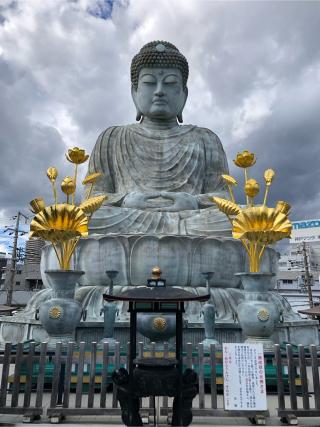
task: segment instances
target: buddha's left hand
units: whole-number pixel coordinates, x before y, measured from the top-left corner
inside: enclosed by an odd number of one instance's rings
[[[190,194],[183,192],[161,192],[161,197],[174,201],[172,202],[174,203],[169,206],[158,209],[157,208],[158,211],[173,212],[177,212],[187,210],[194,210],[198,209],[198,202],[196,197]]]

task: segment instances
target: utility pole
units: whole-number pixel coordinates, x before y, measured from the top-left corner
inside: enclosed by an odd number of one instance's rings
[[[309,305],[311,309],[314,306],[313,301],[313,297],[311,287],[311,278],[309,270],[309,264],[307,255],[306,244],[304,241],[302,244],[302,252],[304,265],[305,275],[305,284],[308,294]]]
[[[19,211],[16,218],[16,224],[14,230],[13,228],[14,234],[13,249],[11,261],[9,271],[7,268],[5,283],[5,289],[7,289],[7,298],[6,303],[7,307],[12,305],[12,301],[14,282],[15,274],[16,270],[17,256],[17,247],[19,231],[19,226],[20,218],[21,216],[25,218],[27,221],[28,217]]]

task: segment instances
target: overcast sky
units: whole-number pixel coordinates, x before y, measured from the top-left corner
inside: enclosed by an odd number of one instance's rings
[[[47,166],[58,166],[60,176],[71,173],[71,167],[63,158],[67,147],[80,146],[90,152],[99,133],[108,126],[135,122],[135,112],[130,95],[129,69],[131,58],[146,42],[159,39],[173,42],[188,59],[190,68],[189,97],[184,113],[184,122],[208,127],[218,134],[225,148],[232,174],[240,175],[231,161],[239,150],[248,149],[257,153],[258,161],[251,174],[260,181],[265,168],[272,167],[278,172],[271,191],[270,206],[278,199],[289,201],[293,207],[291,219],[319,218],[320,148],[320,2],[305,1],[245,2],[190,0],[122,0],[116,1],[87,0],[0,0],[0,134],[1,156],[0,179],[0,226],[10,223],[9,218],[19,210],[28,213],[28,201],[42,195],[48,203],[51,199],[50,184],[46,177]]]

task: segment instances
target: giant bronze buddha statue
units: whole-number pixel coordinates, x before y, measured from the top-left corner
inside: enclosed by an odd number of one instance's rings
[[[127,287],[145,284],[152,268],[156,265],[160,266],[169,286],[186,287],[196,293],[206,293],[205,273],[215,272],[209,285],[212,299],[216,307],[218,322],[233,322],[238,303],[243,299],[240,279],[233,274],[247,270],[246,256],[240,242],[232,239],[230,225],[223,214],[219,212],[212,200],[212,196],[227,197],[226,188],[220,174],[228,174],[226,157],[219,138],[210,130],[192,125],[183,125],[182,113],[187,99],[188,64],[186,59],[173,44],[162,41],[155,41],[145,45],[133,59],[131,66],[132,97],[137,110],[136,123],[128,125],[111,127],[101,133],[92,152],[88,174],[99,172],[103,175],[93,189],[94,194],[107,194],[108,198],[90,221],[90,237],[80,241],[75,254],[74,268],[85,271],[75,296],[87,310],[87,322],[99,320],[103,294],[108,282],[106,271],[118,271],[113,292],[120,292]],[[277,263],[277,253],[267,249],[262,264],[261,271],[275,271]],[[48,247],[43,251],[42,270],[54,268],[56,261],[52,249]],[[190,321],[201,322],[200,304],[191,304],[186,313]],[[31,311],[45,299],[49,290],[43,290],[29,305],[27,310]],[[293,316],[289,308],[281,298],[275,295],[275,303],[279,304],[287,317]],[[120,319],[125,319],[125,308],[119,314]]]
[[[101,172],[103,177],[96,186],[95,192],[108,194],[108,200],[95,216],[91,223],[91,232],[99,234],[119,233],[181,235],[201,235],[230,236],[230,227],[223,214],[219,213],[212,200],[212,196],[218,195],[224,197],[226,188],[220,175],[228,172],[226,157],[219,138],[210,130],[191,125],[182,125],[182,112],[187,99],[188,64],[184,56],[172,44],[165,42],[150,42],[133,59],[131,67],[132,95],[137,111],[137,124],[109,128],[101,134],[93,150],[88,173]]]

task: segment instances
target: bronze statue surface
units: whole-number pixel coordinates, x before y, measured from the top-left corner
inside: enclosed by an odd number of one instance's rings
[[[206,235],[223,236],[230,235],[230,226],[212,202],[212,197],[226,194],[226,187],[220,175],[228,172],[226,157],[219,138],[210,130],[191,125],[181,125],[183,109],[187,99],[188,92],[187,88],[188,66],[186,59],[173,45],[167,42],[156,41],[146,44],[133,59],[131,68],[132,86],[132,95],[137,111],[138,123],[108,128],[99,137],[92,153],[88,173],[100,172],[104,175],[94,187],[95,194],[107,193],[108,199],[92,219],[91,233],[102,234],[118,233],[141,234],[190,235]]]

